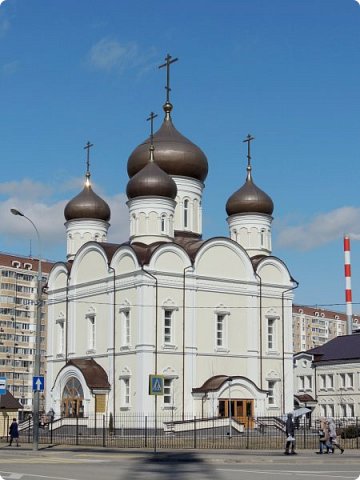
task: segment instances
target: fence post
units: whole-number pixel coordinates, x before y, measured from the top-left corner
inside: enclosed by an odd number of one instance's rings
[[[97,436],[97,414],[95,411],[94,424],[94,435]]]
[[[149,446],[147,444],[147,437],[148,433],[147,426],[147,416],[145,416],[145,447]]]
[[[196,416],[194,416],[194,449],[198,448],[197,447],[197,436],[196,421]]]
[[[304,431],[303,436],[304,437],[303,440],[304,440],[303,443],[303,448],[306,449],[307,445],[306,439],[307,441],[306,432],[306,415],[304,415],[304,423],[303,427]]]
[[[250,427],[250,418],[248,415],[247,420],[247,436],[246,449],[249,449],[249,443]]]
[[[7,443],[9,440],[9,416],[7,416],[6,419],[6,423],[7,423],[6,427]]]
[[[79,428],[78,419],[78,415],[76,415],[76,445],[79,445]]]
[[[103,415],[103,447],[106,447],[106,422],[105,415]]]
[[[359,446],[359,432],[358,419],[358,415],[356,418],[356,447],[358,450]]]
[[[52,445],[53,441],[53,416],[51,416],[50,421],[50,442]]]
[[[30,431],[31,421],[32,417],[29,416],[29,421],[28,436],[28,443],[30,443]],[[8,429],[7,430],[8,432]]]

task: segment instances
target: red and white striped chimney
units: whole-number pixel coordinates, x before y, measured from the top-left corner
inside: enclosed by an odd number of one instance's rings
[[[345,296],[346,304],[347,326],[347,334],[352,334],[352,300],[351,277],[351,271],[350,248],[350,239],[349,235],[344,235],[344,245],[345,267]]]

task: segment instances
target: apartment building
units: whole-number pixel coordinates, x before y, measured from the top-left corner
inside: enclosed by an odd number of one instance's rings
[[[314,307],[299,305],[293,305],[293,345],[295,353],[308,350],[322,345],[332,339],[347,334],[347,317],[345,313]],[[360,319],[359,315],[353,315],[353,322],[354,328],[360,325]]]
[[[31,257],[24,257],[0,252],[0,377],[6,378],[7,388],[23,407],[23,416],[32,411],[32,381],[34,365],[35,345],[36,321],[38,266],[38,260]],[[46,375],[45,357],[46,353],[47,305],[43,299],[41,307],[41,375]],[[53,264],[47,261],[41,261],[42,284],[45,285],[51,268]],[[40,404],[40,409],[43,403],[41,397]]]

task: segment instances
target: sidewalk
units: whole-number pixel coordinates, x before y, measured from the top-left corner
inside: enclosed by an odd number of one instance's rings
[[[40,444],[38,451],[34,451],[31,443],[22,444],[18,449],[16,446],[9,447],[7,443],[0,443],[1,455],[7,454],[14,456],[19,454],[44,456],[51,455],[64,455],[68,454],[79,455],[88,455],[90,454],[103,456],[108,454],[110,458],[125,456],[129,459],[134,458],[134,460],[156,455],[158,458],[171,456],[175,457],[199,457],[210,463],[273,463],[302,464],[305,460],[307,464],[312,463],[316,464],[340,462],[350,462],[359,464],[360,458],[360,451],[355,449],[347,450],[342,454],[339,452],[332,454],[317,455],[314,450],[299,450],[297,455],[284,455],[282,450],[273,450],[269,451],[263,450],[211,450],[199,449],[175,450],[163,449],[159,450],[155,453],[153,449],[127,449],[85,446]]]

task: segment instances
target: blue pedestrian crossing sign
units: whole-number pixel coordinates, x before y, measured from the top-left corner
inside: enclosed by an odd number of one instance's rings
[[[7,386],[7,381],[6,377],[0,377],[0,395],[5,395],[7,390],[6,388]]]
[[[33,391],[37,391],[41,392],[44,391],[44,376],[34,376],[33,379]]]
[[[161,375],[149,375],[149,394],[152,395],[164,395],[164,377]]]

